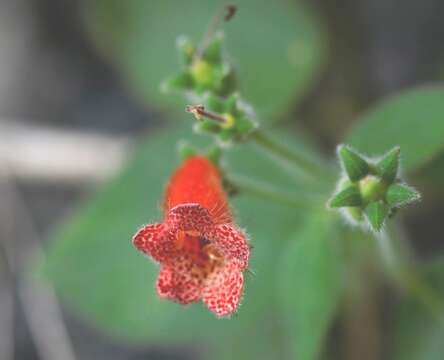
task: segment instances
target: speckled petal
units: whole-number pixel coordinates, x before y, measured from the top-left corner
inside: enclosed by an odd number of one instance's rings
[[[162,265],[157,282],[157,290],[160,297],[168,299],[181,304],[188,304],[199,300],[201,297],[205,276],[201,269],[193,263],[192,259],[185,255],[175,259],[174,263],[166,264]]]
[[[170,210],[168,214],[167,221],[168,226],[174,231],[178,230],[181,231],[195,231],[204,234],[212,229],[213,225],[210,214],[208,210],[202,206],[198,204],[183,204],[175,207]]]
[[[133,245],[140,251],[151,256],[155,261],[161,262],[169,258],[174,254],[175,250],[174,240],[167,230],[165,224],[151,224],[143,227],[133,236]]]
[[[215,226],[213,232],[212,239],[212,243],[228,258],[232,258],[237,259],[240,263],[241,269],[245,269],[248,265],[248,263],[250,252],[250,248],[246,239],[246,237],[241,231],[230,225],[225,224],[223,225]]]
[[[207,307],[219,317],[229,316],[237,310],[242,293],[244,281],[242,271],[239,266],[239,261],[232,261],[226,263],[215,270],[208,278],[204,289],[202,298]]]

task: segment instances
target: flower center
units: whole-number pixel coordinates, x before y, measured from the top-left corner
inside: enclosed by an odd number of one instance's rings
[[[180,250],[190,256],[195,264],[201,267],[211,267],[215,265],[219,264],[223,262],[223,257],[222,255],[209,240],[201,236],[198,232],[194,231],[179,231],[177,237],[177,245]]]

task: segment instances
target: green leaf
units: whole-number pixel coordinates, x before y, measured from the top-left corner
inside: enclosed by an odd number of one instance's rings
[[[393,206],[399,206],[407,204],[416,201],[420,199],[420,194],[414,189],[404,184],[393,184],[388,188],[386,196],[387,203]]]
[[[393,353],[390,358],[396,360],[441,360],[444,352],[444,325],[435,318],[431,316],[429,309],[427,309],[415,299],[405,296],[401,300],[396,307],[395,327],[394,332],[395,336],[393,342],[394,346]],[[444,299],[444,282],[442,281],[444,274],[444,258],[441,257],[424,266],[420,269],[424,279],[432,288],[435,293],[442,299]]]
[[[369,172],[369,166],[365,159],[349,147],[348,146],[340,145],[338,149],[338,154],[341,160],[344,169],[348,176],[351,181],[357,181],[361,179],[366,176]]]
[[[237,69],[243,95],[248,101],[252,103],[265,122],[269,116],[283,114],[293,101],[303,94],[310,85],[321,65],[322,53],[321,29],[307,9],[297,2],[262,2],[259,7],[256,0],[237,0],[236,4],[239,10],[233,20],[221,26],[225,33],[226,48]],[[159,84],[171,74],[177,73],[179,67],[174,47],[178,34],[188,34],[195,42],[199,42],[206,30],[211,18],[227,2],[215,0],[200,0],[183,2],[172,0],[155,1],[137,0],[128,1],[114,0],[97,0],[89,3],[85,15],[87,28],[98,47],[107,57],[117,65],[128,82],[150,103],[165,108],[174,105],[183,108],[183,99],[179,96],[166,97],[159,94]]]
[[[379,176],[388,183],[392,183],[396,179],[398,171],[399,166],[400,148],[397,146],[384,155],[380,161],[376,165],[377,170]]]
[[[323,343],[329,329],[342,294],[343,284],[343,262],[338,250],[338,238],[336,232],[335,225],[325,213],[312,215],[297,234],[293,235],[281,261],[281,269],[279,277],[279,291],[287,328],[290,337],[291,351],[291,358],[302,360],[310,360],[317,359],[322,351]]]
[[[362,205],[362,201],[360,193],[358,186],[354,185],[351,185],[346,188],[342,190],[333,197],[329,202],[329,206],[333,208],[344,207],[351,207],[358,206]]]
[[[361,151],[370,155],[380,154],[395,145],[400,146],[403,152],[402,167],[409,172],[414,171],[422,167],[444,150],[444,100],[444,87],[432,86],[405,91],[387,99],[360,117],[346,141]]]
[[[380,231],[388,215],[389,211],[388,206],[381,201],[376,201],[371,203],[366,207],[365,212],[366,216],[372,229],[377,232]]]
[[[235,353],[249,354],[243,358],[281,358],[280,353],[286,337],[282,335],[283,329],[276,325],[275,314],[281,310],[275,306],[277,299],[275,293],[276,259],[286,245],[286,241],[299,225],[301,214],[293,208],[274,204],[264,200],[240,196],[231,203],[236,211],[238,225],[247,229],[254,247],[250,266],[256,274],[255,279],[247,275],[245,296],[238,315],[229,320],[218,320],[201,304],[182,306],[157,298],[154,286],[159,267],[135,250],[131,243],[131,237],[141,224],[162,220],[159,205],[162,201],[165,183],[178,163],[175,152],[176,141],[184,136],[201,149],[202,140],[179,128],[157,133],[139,148],[135,157],[121,174],[101,191],[53,236],[47,251],[47,258],[43,266],[43,272],[55,286],[61,298],[85,318],[107,333],[130,342],[166,344],[189,341],[206,344],[212,351],[212,359],[230,359]],[[239,150],[234,148],[227,159],[231,170],[257,177],[284,188],[295,186],[303,189],[303,185],[280,173],[273,161],[258,157],[252,146],[246,145]],[[253,346],[249,338],[254,339],[260,346]]]

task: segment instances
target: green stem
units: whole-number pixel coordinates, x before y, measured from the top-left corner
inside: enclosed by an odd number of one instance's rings
[[[271,156],[272,156],[279,160],[288,169],[316,179],[320,182],[327,183],[333,183],[333,174],[322,164],[317,163],[313,160],[307,159],[306,155],[296,151],[290,148],[265,132],[260,130],[257,130],[251,134],[251,139],[259,146]]]
[[[312,208],[321,203],[321,198],[299,194],[284,192],[278,189],[272,185],[261,181],[255,180],[245,176],[239,175],[230,175],[228,180],[238,189],[243,192],[277,203],[290,206],[301,209]]]
[[[382,256],[382,258],[391,276],[400,283],[400,285],[425,306],[436,319],[439,320],[442,325],[444,325],[444,300],[438,295],[434,291],[425,281],[413,266],[407,264],[398,257],[393,245],[393,241],[384,229],[381,233],[376,236]]]

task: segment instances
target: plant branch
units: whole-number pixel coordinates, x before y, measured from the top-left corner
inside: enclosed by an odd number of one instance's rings
[[[272,185],[243,175],[230,175],[228,181],[234,185],[234,187],[241,191],[273,202],[302,209],[311,208],[321,204],[322,200],[320,197],[285,192],[278,189]]]
[[[319,182],[324,183],[333,183],[334,179],[332,173],[322,166],[322,165],[307,159],[305,155],[292,149],[278,141],[271,136],[260,130],[257,130],[250,135],[252,140],[267,153],[279,160],[282,163],[288,167],[294,172],[295,170],[299,173],[315,179]]]
[[[444,300],[438,295],[435,292],[417,271],[414,267],[406,263],[398,255],[393,245],[393,240],[389,235],[385,229],[376,236],[384,263],[390,275],[406,290],[427,308],[434,317],[444,326]]]

